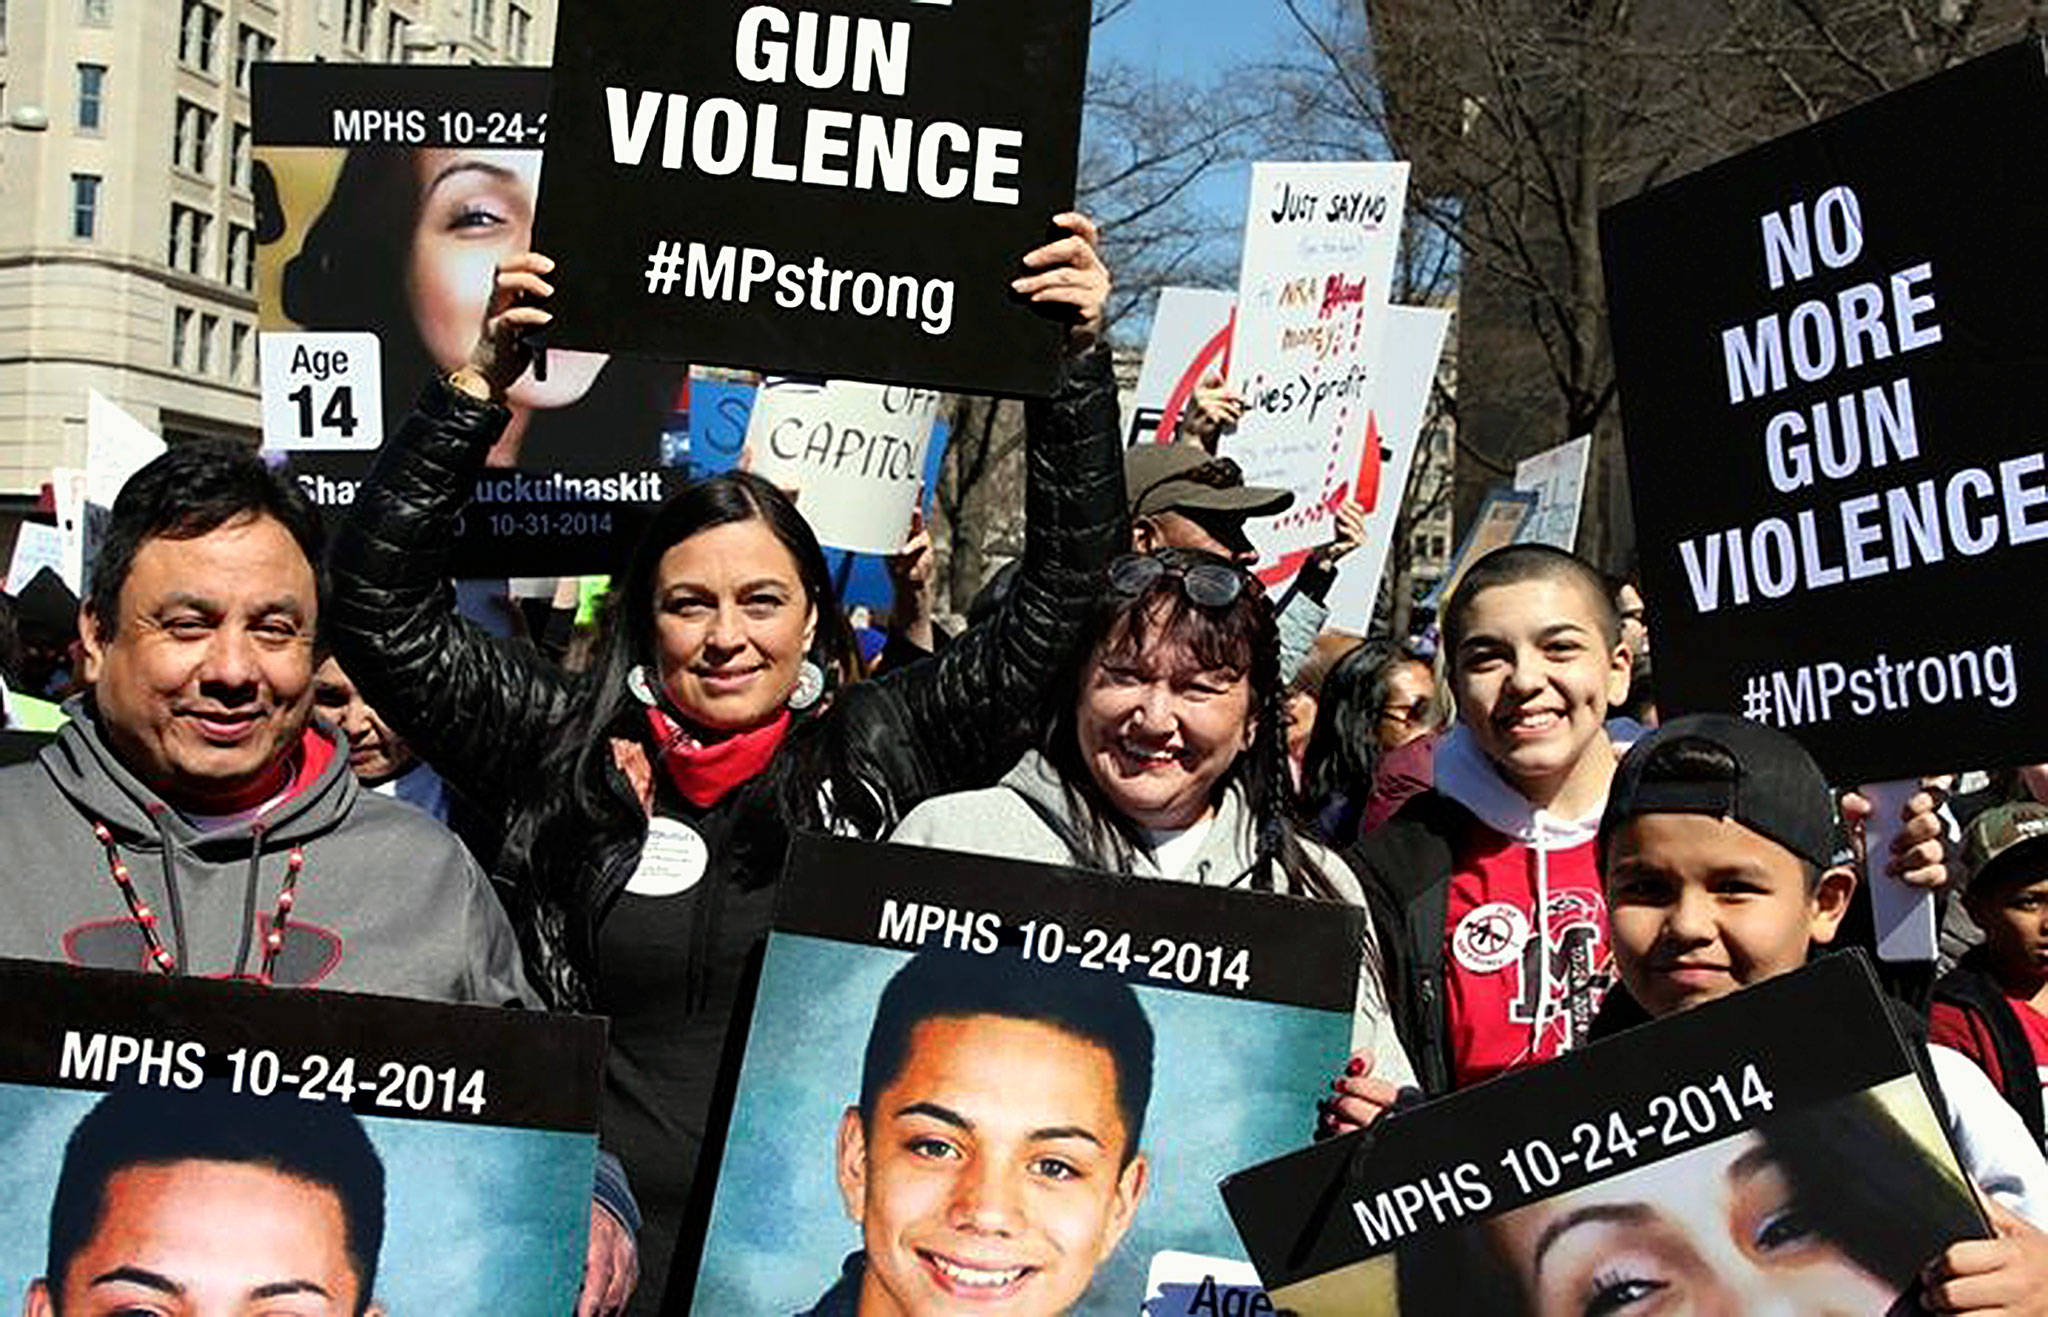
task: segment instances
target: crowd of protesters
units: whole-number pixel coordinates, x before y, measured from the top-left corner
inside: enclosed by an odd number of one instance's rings
[[[1335,1134],[1796,968],[1821,949],[1869,937],[1855,916],[1874,873],[1940,892],[1956,963],[1897,1007],[1966,1170],[1983,1192],[1998,1238],[1955,1245],[1910,1280],[1936,1312],[2048,1312],[2048,1183],[2042,1096],[2048,1041],[2048,771],[1933,779],[1907,805],[1889,855],[1862,852],[1868,802],[1832,786],[1789,736],[1731,718],[1692,715],[1658,726],[1642,593],[1559,549],[1516,545],[1471,564],[1423,635],[1356,638],[1325,632],[1327,591],[1364,525],[1355,507],[1277,599],[1253,573],[1248,521],[1286,510],[1293,492],[1252,486],[1213,446],[1243,407],[1217,380],[1201,390],[1177,440],[1125,451],[1100,315],[1111,284],[1088,219],[1068,214],[1063,237],[1025,255],[1014,291],[1069,325],[1056,393],[1027,407],[1026,547],[953,636],[932,623],[923,529],[896,562],[897,623],[876,663],[864,660],[799,500],[744,470],[691,482],[664,504],[616,575],[594,638],[492,636],[461,612],[448,577],[453,530],[535,367],[526,335],[548,324],[554,265],[531,252],[504,262],[472,348],[419,394],[345,519],[328,537],[290,476],[227,444],[175,446],[122,489],[84,600],[54,599],[44,577],[0,618],[0,655],[24,728],[49,696],[56,726],[0,775],[0,955],[602,1015],[611,1021],[602,1140],[580,1313],[656,1312],[688,1283],[679,1274],[751,953],[766,934],[789,839],[812,830],[1365,907],[1351,1062],[1301,1113],[1303,1138]],[[1651,1277],[1574,1311],[1622,1312],[1666,1283]]]

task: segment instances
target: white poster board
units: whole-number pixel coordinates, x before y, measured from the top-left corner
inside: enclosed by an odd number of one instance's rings
[[[1336,507],[1349,498],[1359,469],[1401,228],[1409,170],[1406,163],[1254,164],[1232,349],[1231,379],[1246,401],[1246,413],[1235,434],[1224,439],[1219,450],[1239,462],[1247,484],[1294,490],[1296,502],[1286,514],[1249,521],[1246,530],[1261,553],[1261,575],[1285,576],[1307,550],[1331,537]]]
[[[1203,377],[1228,374],[1232,321],[1237,297],[1233,291],[1170,287],[1161,290],[1127,419],[1126,443],[1172,441],[1182,412]]]
[[[5,587],[7,594],[18,596],[41,568],[48,567],[63,579],[66,570],[65,537],[59,527],[24,521],[18,527]]]
[[[763,382],[749,420],[746,443],[754,473],[799,494],[799,505],[822,545],[864,553],[889,554],[903,546],[918,499],[925,457],[941,395],[928,389],[837,380],[822,382],[772,377]]]
[[[84,551],[88,477],[84,469],[59,467],[52,469],[51,479],[56,527],[63,541],[63,558],[60,573],[67,587],[76,595],[83,597]]]
[[[96,391],[89,391],[87,421],[86,501],[110,510],[122,486],[136,472],[167,450],[163,440],[117,404]]]
[[[1529,457],[1518,464],[1512,487],[1537,494],[1537,506],[1519,534],[1519,542],[1544,544],[1569,552],[1574,551],[1592,440],[1588,434]]]
[[[1360,634],[1367,634],[1376,606],[1386,560],[1398,527],[1401,508],[1419,445],[1438,364],[1452,315],[1449,309],[1396,306],[1390,308],[1369,418],[1367,437],[1352,494],[1367,508],[1365,536],[1361,545],[1340,561],[1337,579],[1327,596],[1330,626]]]

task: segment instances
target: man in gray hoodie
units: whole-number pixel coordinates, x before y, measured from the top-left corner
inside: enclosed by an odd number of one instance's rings
[[[420,811],[358,787],[344,738],[311,718],[320,549],[317,513],[294,483],[236,444],[200,443],[175,447],[132,477],[116,500],[79,623],[90,691],[68,704],[69,722],[35,760],[0,771],[0,956],[170,975],[183,974],[496,1006],[533,1004],[513,931],[486,878],[453,835]],[[622,1305],[634,1268],[630,1231],[637,1215],[614,1162],[599,1178],[584,1313]]]

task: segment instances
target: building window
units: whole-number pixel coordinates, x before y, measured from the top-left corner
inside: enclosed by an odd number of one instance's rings
[[[216,67],[218,34],[221,21],[221,11],[203,0],[183,0],[179,53],[180,63],[204,73],[213,73]]]
[[[253,230],[241,225],[230,224],[228,230],[226,282],[245,291],[253,290],[253,259],[254,239]]]
[[[471,33],[474,38],[487,44],[493,40],[496,25],[495,16],[496,0],[470,0]]]
[[[214,112],[194,103],[180,99],[177,103],[175,125],[173,163],[203,177],[210,176],[212,148],[218,116]]]
[[[173,268],[198,276],[206,267],[210,236],[211,217],[193,208],[175,203],[171,205],[171,220],[167,263]]]
[[[251,180],[252,137],[250,126],[236,122],[231,129],[231,145],[229,167],[229,180],[231,187],[245,192],[250,190]]]
[[[173,369],[184,369],[186,365],[193,313],[189,308],[179,307],[174,309],[170,347],[170,359]]]
[[[96,238],[96,223],[102,177],[91,174],[73,174],[71,178],[72,188],[72,234],[75,239],[90,240]]]
[[[515,4],[508,4],[506,19],[506,46],[510,60],[522,63],[527,60],[530,18],[526,11]]]
[[[80,19],[83,24],[93,26],[107,26],[110,22],[110,0],[80,0]]]
[[[350,49],[367,54],[371,48],[371,33],[377,30],[377,0],[342,0],[342,44]]]
[[[246,375],[250,327],[246,324],[234,321],[229,328],[228,365],[228,378],[241,383]]]
[[[212,314],[203,314],[200,318],[200,326],[196,342],[195,367],[196,372],[203,375],[212,373],[213,349],[219,326],[219,316]]]
[[[265,62],[271,59],[275,46],[274,39],[261,31],[243,24],[238,28],[236,54],[235,84],[238,89],[246,91],[249,86],[249,67],[255,63]]]
[[[386,63],[409,63],[409,53],[405,45],[410,25],[404,16],[394,13],[388,15],[383,58]]]
[[[77,126],[80,131],[98,133],[102,126],[103,97],[106,66],[81,62],[77,67],[77,95],[76,114]]]

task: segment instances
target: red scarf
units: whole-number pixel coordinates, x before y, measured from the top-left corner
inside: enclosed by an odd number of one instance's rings
[[[277,777],[257,781],[226,800],[206,802],[205,817],[225,817],[256,811],[259,805],[268,814],[302,792],[320,777],[336,752],[335,743],[310,723],[303,731],[300,743],[290,754],[280,781]]]
[[[758,776],[777,752],[789,728],[792,714],[785,708],[771,721],[759,727],[733,734],[709,744],[698,741],[689,729],[655,708],[646,710],[656,743],[655,750],[671,781],[683,797],[698,808],[710,808],[734,789]]]

